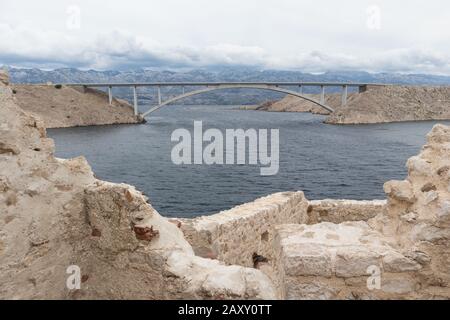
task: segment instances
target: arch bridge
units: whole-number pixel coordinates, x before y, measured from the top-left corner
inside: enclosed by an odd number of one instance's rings
[[[335,110],[325,103],[325,88],[330,87],[339,87],[342,91],[342,106],[347,105],[348,87],[358,88],[358,92],[364,92],[369,84],[361,83],[314,82],[157,82],[153,83],[78,83],[64,84],[68,86],[76,86],[86,88],[107,88],[108,94],[109,104],[112,104],[113,96],[112,89],[115,87],[128,87],[132,89],[134,114],[139,115],[138,102],[138,87],[151,87],[156,88],[157,99],[158,103],[141,114],[142,118],[165,106],[188,97],[208,92],[219,90],[241,88],[266,90],[283,93],[288,95],[295,96],[310,102],[330,112]],[[182,90],[179,95],[170,97],[164,101],[162,100],[161,87],[180,87]],[[303,94],[304,87],[316,87],[320,88],[320,99],[316,100]],[[186,87],[195,89],[186,92]],[[377,86],[378,84],[370,84]]]

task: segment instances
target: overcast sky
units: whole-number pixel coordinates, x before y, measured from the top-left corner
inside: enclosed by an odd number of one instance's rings
[[[264,69],[289,69],[310,72],[321,72],[333,70],[363,70],[373,72],[392,72],[450,74],[450,0],[381,0],[377,1],[355,0],[318,0],[314,1],[288,0],[118,0],[99,1],[87,0],[58,1],[0,0],[0,63],[15,66],[48,68],[67,67],[109,69],[205,67],[210,66],[252,66]]]

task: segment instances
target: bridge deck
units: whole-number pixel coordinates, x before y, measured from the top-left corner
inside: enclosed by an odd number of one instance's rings
[[[368,85],[375,86],[386,86],[386,84],[370,83],[363,83],[329,82],[149,82],[145,83],[65,83],[61,85],[70,86],[76,86],[99,87],[127,87],[160,86],[212,86],[235,85],[256,85],[279,86],[323,86],[327,87],[330,86],[334,86],[363,87]]]

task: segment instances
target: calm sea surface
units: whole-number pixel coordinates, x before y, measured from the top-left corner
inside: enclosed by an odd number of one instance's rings
[[[324,117],[305,113],[277,113],[237,110],[232,106],[171,106],[161,109],[148,118],[148,123],[140,125],[122,125],[57,129],[48,130],[49,136],[55,139],[57,157],[68,158],[84,155],[100,179],[116,182],[124,182],[135,186],[149,197],[152,204],[162,215],[169,216],[188,217],[214,213],[274,192],[296,190],[303,190],[309,199],[335,198],[360,199],[384,199],[383,182],[392,179],[403,179],[406,174],[405,163],[407,158],[418,153],[425,142],[425,136],[436,122],[417,122],[374,125],[338,126],[322,124]],[[259,165],[174,165],[171,160],[171,150],[176,143],[169,140],[174,129],[185,128],[193,132],[193,120],[202,120],[204,129],[213,128],[224,129],[275,128],[280,129],[280,165],[278,175],[261,177]]]

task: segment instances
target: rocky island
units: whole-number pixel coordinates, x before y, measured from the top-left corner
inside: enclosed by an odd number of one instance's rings
[[[436,125],[427,137],[427,143],[419,154],[407,160],[408,176],[404,181],[389,181],[384,185],[387,201],[307,200],[302,191],[277,193],[211,216],[204,216],[191,219],[167,219],[153,208],[146,197],[130,185],[110,183],[96,179],[87,161],[82,157],[71,159],[54,158],[54,142],[47,137],[45,124],[21,106],[6,76],[0,77],[0,299],[396,299],[450,299],[450,127]],[[69,266],[77,266],[81,271],[80,289],[71,290],[66,287]]]

